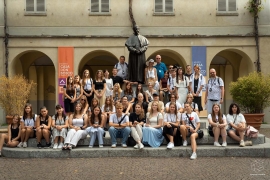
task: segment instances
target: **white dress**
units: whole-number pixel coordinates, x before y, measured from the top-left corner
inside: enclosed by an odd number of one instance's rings
[[[189,82],[188,78],[185,76],[184,75],[184,80],[178,80],[178,83],[177,81],[175,85],[178,89],[178,95],[179,97],[177,101],[181,104],[185,103],[186,101],[187,96],[188,92],[188,88]]]
[[[109,79],[105,79],[106,81],[106,89],[105,96],[107,97],[112,96],[113,81],[111,78]]]

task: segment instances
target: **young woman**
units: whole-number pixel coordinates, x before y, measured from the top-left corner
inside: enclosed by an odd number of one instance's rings
[[[42,148],[41,142],[42,136],[45,139],[46,143],[45,149],[46,148],[50,148],[51,144],[50,142],[50,138],[51,132],[50,133],[51,125],[52,121],[51,116],[48,115],[48,111],[46,107],[44,105],[41,109],[40,107],[40,113],[36,120],[36,128],[37,146],[38,148]]]
[[[145,92],[145,95],[146,99],[145,99],[147,103],[154,101],[153,100],[153,93],[157,92],[156,93],[158,92],[154,89],[153,88],[153,84],[151,83],[148,84],[148,88]]]
[[[92,116],[91,115],[95,106],[99,106],[99,100],[97,98],[93,98],[89,108],[88,115],[88,116]]]
[[[146,114],[146,123],[144,128],[143,126],[143,144],[146,144],[151,146],[152,147],[159,147],[162,143],[164,138],[162,134],[162,130],[163,118],[162,113],[159,112],[158,102],[153,102],[150,110],[151,111]]]
[[[113,83],[113,81],[109,76],[109,72],[107,69],[102,72],[104,72],[104,76],[106,83],[106,90],[105,97],[109,97],[112,98]]]
[[[83,94],[83,88],[81,84],[80,76],[79,75],[75,75],[74,78],[74,87],[76,91],[76,98],[75,100],[78,104],[80,101],[80,99]]]
[[[12,123],[8,125],[8,133],[6,134],[0,134],[0,157],[1,155],[1,151],[4,143],[6,143],[6,146],[9,147],[15,147],[19,144],[20,138],[21,129],[20,128],[20,119],[19,115],[15,115],[14,114]]]
[[[146,64],[147,67],[145,69],[145,82],[147,85],[150,81],[151,82],[153,83],[153,87],[155,90],[159,90],[159,84],[157,74],[156,68],[153,67],[156,66],[157,63],[152,59],[151,59],[147,61]]]
[[[212,107],[212,113],[208,115],[208,119],[209,123],[212,127],[213,128],[214,140],[214,146],[221,146],[226,147],[227,146],[226,139],[227,134],[226,133],[226,126],[227,124],[225,115],[222,114],[220,108],[219,104],[214,104]],[[220,134],[222,137],[223,143],[220,145],[218,141]]]
[[[112,92],[113,96],[114,104],[117,104],[115,103],[120,102],[121,98],[122,89],[121,88],[119,83],[115,83],[113,89],[113,94]]]
[[[139,83],[136,88],[135,97],[135,101],[133,102],[137,103],[138,99],[138,94],[141,93],[142,93],[142,94],[145,102],[145,95],[143,89],[142,84]]]
[[[172,102],[169,106],[169,110],[168,113],[165,113],[164,118],[163,136],[164,136],[167,142],[168,142],[167,149],[172,149],[174,146],[174,138],[179,138],[180,140],[180,136],[176,137],[177,132],[177,130],[179,135],[179,128],[178,128],[180,124],[181,115],[180,114],[177,110],[177,108],[176,104]]]
[[[132,104],[128,102],[128,98],[125,96],[123,96],[121,100],[121,102],[123,106],[123,113],[129,115],[132,105]]]
[[[83,89],[83,93],[87,98],[88,104],[90,104],[93,98],[93,91],[92,87],[93,85],[93,81],[91,77],[90,78],[90,73],[88,69],[86,69],[85,71],[84,69],[82,80],[82,84],[81,82]]]
[[[105,117],[101,112],[101,111],[100,107],[96,106],[93,110],[93,113],[90,118],[90,127],[89,127],[85,130],[89,133],[90,137],[90,141],[89,148],[92,148],[94,145],[96,138],[98,138],[99,146],[101,149],[103,146],[103,137],[104,131]]]
[[[139,93],[137,97],[138,97],[138,99],[135,105],[135,102],[132,106],[132,112],[135,112],[136,108],[136,104],[138,104],[142,105],[144,112],[147,112],[148,107],[148,103],[144,101],[144,97],[142,93]]]
[[[36,116],[32,111],[32,105],[28,103],[24,106],[24,111],[20,126],[21,128],[21,141],[18,145],[17,147],[22,147],[26,148],[27,147],[27,143],[28,139],[34,137],[35,135],[35,129],[36,125],[35,120],[36,122]]]
[[[159,90],[160,94],[159,92],[160,100],[163,101],[165,103],[169,102],[168,101],[168,90],[167,85],[169,76],[169,72],[167,71],[164,72],[164,77],[160,79],[159,85],[160,89]]]
[[[190,136],[192,152],[193,152],[190,158],[192,160],[196,159],[197,157],[196,151],[197,147],[196,140],[198,138],[198,134],[197,132],[200,128],[200,120],[197,114],[198,113],[193,112],[191,107],[189,103],[186,102],[184,105],[184,108],[186,112],[181,115],[182,123],[184,124],[180,125],[180,130],[183,140],[183,146],[187,146],[187,142],[186,137],[189,136]]]
[[[244,143],[244,138],[246,127],[246,122],[244,116],[240,113],[240,109],[238,105],[236,103],[232,103],[229,108],[229,113],[227,116],[227,122],[229,126],[228,130],[227,131],[229,136],[233,139],[239,142],[241,144],[238,146],[242,147],[246,146],[252,146],[252,141],[245,141]]]
[[[121,94],[122,97],[125,96],[127,97],[129,103],[134,103],[135,97],[135,95],[132,89],[131,83],[129,81],[127,84],[126,82],[126,87],[124,91],[122,91],[122,96]]]
[[[133,147],[136,149],[140,149],[144,148],[144,145],[141,143],[142,139],[142,128],[144,124],[146,121],[144,112],[142,104],[135,104],[135,110],[134,112],[130,114],[129,119],[129,125],[131,128],[131,135],[134,139],[136,141],[136,145]]]
[[[197,103],[193,102],[193,96],[190,92],[187,96],[186,102],[190,103],[191,107],[193,112],[196,112],[199,116],[199,111]],[[183,106],[184,108],[184,103]]]
[[[53,117],[52,115],[52,132],[54,144],[53,149],[62,149],[64,141],[65,137],[66,139],[68,124],[68,117],[64,114],[62,105],[56,105],[56,113]]]
[[[194,98],[193,101],[195,103],[198,105],[198,113],[203,110],[201,103],[202,91],[202,90],[205,85],[205,80],[204,76],[200,73],[200,67],[197,65],[195,65],[194,68],[194,72],[195,73],[191,74],[190,79],[189,88]]]
[[[87,115],[83,114],[83,112],[82,105],[79,103],[77,103],[75,107],[75,112],[69,118],[69,130],[66,138],[65,139],[65,144],[62,149],[65,150],[70,150],[73,148],[71,147],[76,147],[77,144],[80,139],[82,139],[86,138],[87,134],[86,129],[88,125],[88,119]]]
[[[82,95],[80,99],[80,103],[82,104],[83,112],[83,114],[86,114],[89,108],[89,105],[87,99],[85,95]]]
[[[167,111],[168,113],[170,108],[169,107],[171,103],[175,103],[176,104],[177,112],[178,110],[181,114],[183,112],[183,108],[181,108],[185,106],[180,105],[178,101],[176,99],[176,95],[175,94],[171,94],[170,96],[170,100],[165,106],[166,113]]]
[[[176,77],[176,82],[175,86],[177,89],[178,97],[178,101],[181,105],[182,104],[186,101],[187,93],[188,95],[189,82],[189,78],[185,76],[184,77],[184,73],[182,67],[180,67],[179,69],[178,67],[176,74],[177,72]]]
[[[72,76],[68,76],[67,79],[66,85],[63,87],[64,91],[64,102],[65,112],[66,112],[68,116],[72,113],[74,112],[74,103],[76,99],[76,91],[74,87],[73,77]]]
[[[94,97],[98,99],[99,101],[99,105],[100,107],[104,104],[105,100],[106,83],[105,78],[104,80],[103,72],[102,70],[98,70],[96,73],[96,76],[94,81],[93,82],[93,87],[95,95]]]
[[[106,121],[105,122],[104,127],[106,127],[107,121],[108,123],[109,117],[110,115],[115,113],[115,106],[113,105],[113,101],[110,97],[106,97],[105,103],[102,107],[101,109],[102,113],[103,114]]]

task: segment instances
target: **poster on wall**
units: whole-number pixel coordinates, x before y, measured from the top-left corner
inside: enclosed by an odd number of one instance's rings
[[[58,47],[58,89],[59,87],[58,94],[58,101],[64,108],[64,99],[63,90],[63,86],[66,85],[66,80],[68,76],[73,76],[74,68],[74,48],[72,47]]]
[[[206,76],[207,71],[206,70],[206,46],[193,46],[192,49],[192,67],[194,67],[194,65],[198,65],[200,67],[200,71],[203,76]]]

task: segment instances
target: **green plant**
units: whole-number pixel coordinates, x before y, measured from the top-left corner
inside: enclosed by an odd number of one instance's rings
[[[250,0],[247,2],[247,6],[243,7],[245,8],[251,13],[255,16],[253,17],[258,17],[259,12],[264,9],[264,7],[262,3],[261,4],[261,0]]]
[[[13,115],[15,114],[22,115],[24,106],[27,102],[29,98],[31,91],[32,90],[36,87],[36,83],[32,81],[27,80],[23,75],[18,75],[9,78],[4,75],[0,77],[0,93],[1,91],[0,100],[0,105],[5,111],[6,115]]]
[[[237,102],[241,108],[241,109],[247,113],[262,113],[264,108],[268,107],[270,104],[270,75],[268,74],[259,73],[255,72],[253,72],[249,74],[249,75],[238,78],[236,82],[231,82],[230,85],[229,90],[235,102]]]

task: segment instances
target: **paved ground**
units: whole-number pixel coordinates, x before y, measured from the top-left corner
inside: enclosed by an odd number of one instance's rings
[[[245,179],[270,179],[270,159],[254,158],[237,158],[232,157],[228,158],[199,158],[193,161],[186,158],[102,158],[80,159],[14,159],[0,158],[0,179],[24,179],[28,180],[35,179],[55,179],[59,180],[64,179],[70,179],[74,180],[79,179],[156,179],[187,179],[191,180],[210,179],[228,179],[232,180]]]

